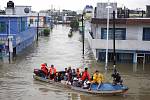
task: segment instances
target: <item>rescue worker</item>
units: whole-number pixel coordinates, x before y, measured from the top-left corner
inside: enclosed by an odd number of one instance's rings
[[[104,80],[104,76],[100,73],[99,72],[97,69],[93,75],[93,81],[92,79],[91,84],[89,90],[91,90],[92,83],[93,84],[98,84],[97,89],[99,89]]]
[[[43,64],[41,64],[41,70],[40,75],[41,73],[42,77],[47,77],[48,73],[48,70],[45,63]]]
[[[120,83],[121,86],[123,82],[123,79],[122,81],[121,77],[118,71],[115,69],[113,74],[111,75],[113,78],[113,85],[115,85],[119,83]]]
[[[85,81],[90,81],[90,74],[88,72],[88,68],[85,68],[84,72],[83,72],[81,80],[82,80],[82,85],[84,82]]]
[[[51,80],[54,79],[54,78],[56,74],[56,67],[55,69],[54,65],[51,65],[49,72],[49,75]]]

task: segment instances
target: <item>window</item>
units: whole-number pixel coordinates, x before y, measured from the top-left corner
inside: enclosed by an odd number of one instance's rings
[[[0,22],[0,32],[6,32],[6,23],[4,22]]]
[[[146,41],[150,41],[150,28],[143,28],[143,40]]]
[[[21,31],[25,31],[25,21],[22,21],[21,24]]]
[[[33,24],[33,19],[30,19],[30,24]]]
[[[44,24],[46,24],[46,17],[44,17]]]
[[[124,28],[116,28],[115,31],[115,39],[118,40],[125,40],[126,38],[126,29]],[[101,31],[101,39],[106,39],[107,37],[107,29],[106,28],[102,28]],[[111,27],[109,30],[109,36],[108,34],[109,38],[108,36],[109,39],[113,39],[113,30]]]
[[[20,32],[20,18],[18,18],[17,22],[18,32]]]

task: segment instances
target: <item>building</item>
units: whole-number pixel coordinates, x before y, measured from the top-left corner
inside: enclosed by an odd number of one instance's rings
[[[116,60],[117,62],[143,63],[150,63],[150,22],[150,18],[117,18],[117,13],[116,14],[115,26],[116,50]],[[106,41],[107,34],[106,29],[107,31],[107,18],[106,14],[107,14],[106,10],[101,10],[106,8],[106,4],[103,9],[101,6],[99,6],[104,4],[101,4],[95,8],[99,11],[101,12],[95,12],[96,15],[94,19],[93,17],[90,23],[86,22],[85,25],[86,38],[87,38],[94,55],[96,60],[101,61],[105,61],[107,44],[107,39]],[[111,13],[111,9],[110,11],[109,29],[108,52],[108,61],[113,61],[113,24],[112,26],[113,22]],[[115,5],[114,9],[115,7],[114,11],[117,12],[117,9]],[[112,4],[113,5],[111,2],[110,5]]]
[[[22,50],[28,46],[33,43],[34,40],[35,42],[36,36],[36,29],[37,28],[28,26],[27,21],[28,17],[27,16],[11,15],[0,15],[0,54],[5,56],[9,54],[10,55],[14,55],[19,54]]]
[[[17,15],[24,16],[28,16],[28,20],[27,21],[29,26],[33,27],[37,27],[37,23],[38,21],[38,26],[41,28],[50,28],[52,25],[51,18],[52,17],[48,15],[48,12],[42,11],[38,12],[40,13],[32,11],[32,6],[17,5],[13,5],[15,4],[11,1],[10,1],[8,2],[7,3],[7,7],[5,8],[6,14],[7,15]]]
[[[150,23],[150,18],[123,18],[121,19],[117,18],[116,21],[116,30],[115,34],[116,42],[116,58],[117,62],[131,62],[135,63],[139,62],[148,63],[150,62]],[[88,34],[88,39],[93,52],[94,52],[95,58],[100,61],[105,61],[106,43],[107,45],[106,34],[106,27],[107,19],[101,19],[93,18],[91,22],[92,26],[91,31],[92,34]],[[109,42],[108,50],[109,48],[108,59],[110,61],[114,60],[113,59],[113,43],[112,38],[113,40],[112,29],[112,19],[110,19],[109,37],[108,44]]]
[[[96,12],[94,14],[95,18],[107,18],[107,14],[108,8],[107,9],[108,3],[97,3],[97,6],[95,10],[97,10],[93,12]],[[117,14],[117,3],[111,3],[109,4],[111,7],[111,9],[109,9],[110,17],[111,18],[112,18],[112,14],[114,10]],[[117,15],[116,14],[116,16],[117,16]]]
[[[27,6],[19,5],[15,5],[13,1],[8,1],[7,3],[7,7],[5,7],[6,16],[7,15],[26,15],[32,13],[31,7],[33,6]]]
[[[41,28],[49,28],[53,25],[52,21],[51,16],[49,16],[45,13],[32,13],[28,15],[28,25],[32,27],[37,27],[37,21],[38,23],[38,27]]]

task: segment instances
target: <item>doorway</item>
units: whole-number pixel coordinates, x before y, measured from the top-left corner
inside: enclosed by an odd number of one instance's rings
[[[140,64],[145,64],[145,54],[143,53],[144,54],[139,53],[141,54],[137,54],[137,63]]]
[[[144,62],[144,57],[137,57],[137,63],[139,64],[143,64]]]

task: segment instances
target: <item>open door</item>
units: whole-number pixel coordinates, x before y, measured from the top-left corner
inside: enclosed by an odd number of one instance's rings
[[[137,54],[137,63],[140,64],[144,64],[145,62],[145,54]]]

